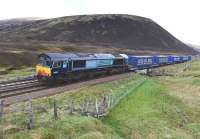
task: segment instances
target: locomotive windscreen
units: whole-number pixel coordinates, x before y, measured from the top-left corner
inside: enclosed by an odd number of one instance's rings
[[[46,67],[51,67],[52,63],[49,58],[43,57],[39,57],[38,64],[39,64]]]

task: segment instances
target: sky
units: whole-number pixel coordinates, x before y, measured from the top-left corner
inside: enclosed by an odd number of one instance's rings
[[[200,45],[200,0],[0,0],[0,19],[20,18],[25,17],[36,17],[49,18],[56,17],[73,15],[92,14],[125,14],[136,15],[145,17],[150,18],[156,22],[167,30],[180,40],[184,42],[193,44]]]

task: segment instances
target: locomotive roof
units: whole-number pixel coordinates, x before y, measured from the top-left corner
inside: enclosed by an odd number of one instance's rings
[[[39,57],[40,57],[44,56],[49,58],[54,61],[64,60],[73,59],[99,59],[114,58],[122,58],[123,56],[119,54],[113,55],[114,54],[102,53],[93,53],[95,54],[87,53],[42,53],[44,54],[40,54]]]
[[[155,55],[158,57],[169,57],[166,55]]]
[[[131,57],[144,58],[149,57],[147,58],[151,57],[150,58],[154,56],[146,55],[140,55],[142,56],[138,55],[128,55]]]

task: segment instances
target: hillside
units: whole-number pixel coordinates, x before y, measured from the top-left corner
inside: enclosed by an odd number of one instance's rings
[[[178,40],[168,32],[153,21],[147,18],[129,15],[84,15],[80,16],[73,16],[50,19],[33,19],[35,18],[16,19],[0,21],[0,60],[0,67],[9,67],[13,68],[25,66],[35,66],[37,55],[42,52],[88,52],[92,53],[96,52],[117,53],[122,53],[140,55],[149,54],[147,55],[158,54],[196,54],[197,52],[192,48]]]
[[[62,42],[66,42],[74,44],[89,44],[95,46],[99,46],[131,49],[136,50],[172,52],[179,53],[195,53],[195,51],[189,47],[178,40],[168,32],[156,23],[150,19],[142,17],[129,15],[84,15],[80,16],[76,16],[62,17],[60,18],[21,22],[17,24],[13,24],[10,26],[0,26],[0,35],[1,41],[34,41],[43,41],[50,42],[48,41]]]

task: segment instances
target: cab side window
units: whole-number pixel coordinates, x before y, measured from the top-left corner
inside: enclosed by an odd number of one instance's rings
[[[113,65],[123,65],[124,63],[124,59],[115,59],[113,63]]]
[[[63,68],[67,68],[68,61],[67,63],[67,61],[63,61]]]
[[[144,63],[143,59],[141,58],[142,59],[138,59],[138,64],[141,65]]]
[[[60,68],[62,66],[62,62],[60,61],[55,61],[53,65],[53,68]]]
[[[73,68],[82,68],[86,67],[86,60],[74,60],[73,63]]]
[[[45,64],[45,66],[50,67],[51,67],[51,62],[50,61],[46,61]]]

